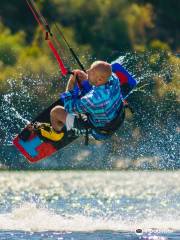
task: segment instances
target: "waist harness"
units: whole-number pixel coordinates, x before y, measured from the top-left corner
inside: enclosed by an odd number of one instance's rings
[[[104,134],[111,135],[121,126],[124,121],[125,117],[125,108],[123,104],[122,103],[117,112],[117,113],[116,117],[111,121],[107,123],[104,127],[95,127],[90,123],[92,129],[93,129],[97,132],[101,134],[101,133]]]
[[[77,118],[75,118],[74,127],[78,129],[83,132],[84,129],[85,131],[85,145],[88,145],[89,135],[90,134],[97,140],[104,140],[113,135],[116,130],[121,126],[124,121],[125,117],[125,107],[122,103],[118,110],[117,113],[116,117],[111,121],[106,124],[105,126],[101,127],[95,127],[90,121],[88,115],[83,115],[79,114]]]

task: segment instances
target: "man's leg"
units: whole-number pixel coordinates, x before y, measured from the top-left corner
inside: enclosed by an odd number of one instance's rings
[[[62,106],[57,106],[53,108],[50,113],[50,117],[51,125],[49,124],[41,124],[40,128],[39,128],[41,135],[42,136],[48,139],[57,142],[55,141],[60,141],[64,136],[64,132],[61,131],[66,122],[67,115],[68,115]]]
[[[42,136],[50,140],[55,141],[60,141],[63,137],[65,132],[61,131],[65,124],[66,126],[67,131],[68,131],[73,128],[75,116],[72,114],[67,113],[62,106],[57,106],[53,108],[50,113],[50,117],[51,125],[44,126],[40,127],[40,131]]]

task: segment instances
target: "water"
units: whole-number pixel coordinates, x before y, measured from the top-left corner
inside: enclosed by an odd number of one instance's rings
[[[172,172],[147,172],[115,171],[111,172],[99,171],[75,171],[24,172],[1,172],[0,179],[0,239],[31,239],[35,240],[39,239],[80,240],[88,239],[103,240],[131,240],[155,240],[180,239],[180,171]],[[143,229],[143,234],[137,235],[134,231],[139,228]]]

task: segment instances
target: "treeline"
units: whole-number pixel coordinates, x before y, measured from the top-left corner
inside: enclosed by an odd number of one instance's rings
[[[82,61],[87,65],[95,58],[111,61],[128,51],[144,52],[150,49],[157,49],[175,52],[179,51],[179,29],[180,15],[179,17],[180,3],[178,0],[166,1],[120,0],[116,1],[110,0],[93,0],[89,1],[83,0],[66,0],[45,0],[36,2],[53,28],[53,23],[58,23],[62,28],[68,40],[78,53]],[[0,42],[0,79],[2,84],[13,72],[16,65],[24,63],[29,66],[29,62],[39,65],[39,73],[49,71],[42,69],[41,65],[44,65],[43,61],[47,61],[52,62],[43,37],[25,1],[18,1],[13,0],[9,2],[2,0],[0,14],[1,20],[0,31],[1,29]],[[31,66],[33,72],[38,69]],[[49,72],[55,70],[50,67]],[[25,65],[25,72],[28,72]]]
[[[58,23],[72,47],[78,54],[86,68],[94,59],[102,59],[110,62],[122,55],[124,66],[140,80],[139,90],[130,97],[129,101],[135,110],[135,115],[128,114],[128,121],[124,128],[119,132],[118,137],[114,137],[112,147],[109,151],[136,159],[140,156],[146,155],[150,156],[160,154],[165,159],[176,160],[178,132],[179,106],[178,98],[179,94],[179,71],[180,61],[178,53],[180,49],[179,41],[180,1],[176,0],[155,1],[151,0],[146,1],[140,0],[93,0],[89,1],[83,0],[44,0],[36,2],[53,29],[54,23]],[[14,108],[21,114],[31,119],[43,108],[57,98],[60,92],[64,90],[66,81],[59,81],[60,76],[58,67],[47,45],[43,35],[27,6],[25,1],[6,1],[2,0],[0,12],[0,91],[1,95],[0,104],[4,108],[6,94],[13,93],[11,100]],[[65,48],[65,63],[72,68],[77,67]],[[2,111],[0,117],[1,125],[5,128],[13,117],[8,121]],[[119,135],[125,143],[128,138],[129,144],[123,144],[123,148],[119,152]],[[26,114],[23,112],[26,105]]]

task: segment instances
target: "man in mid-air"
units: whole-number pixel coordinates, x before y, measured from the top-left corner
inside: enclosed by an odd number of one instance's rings
[[[49,129],[45,128],[40,125],[41,133],[43,136],[53,141],[59,141],[63,137],[62,130],[65,127],[67,131],[71,130],[73,128],[78,128],[82,129],[85,125],[92,129],[93,129],[94,133],[101,133],[106,135],[106,133],[111,133],[123,122],[124,118],[123,104],[119,80],[118,78],[112,75],[112,71],[111,66],[109,63],[102,61],[95,61],[91,66],[86,72],[86,73],[80,70],[74,70],[68,82],[66,90],[61,96],[61,100],[64,102],[64,106],[57,105],[51,110],[50,115],[51,125]],[[86,116],[86,119],[84,121],[80,115]]]

